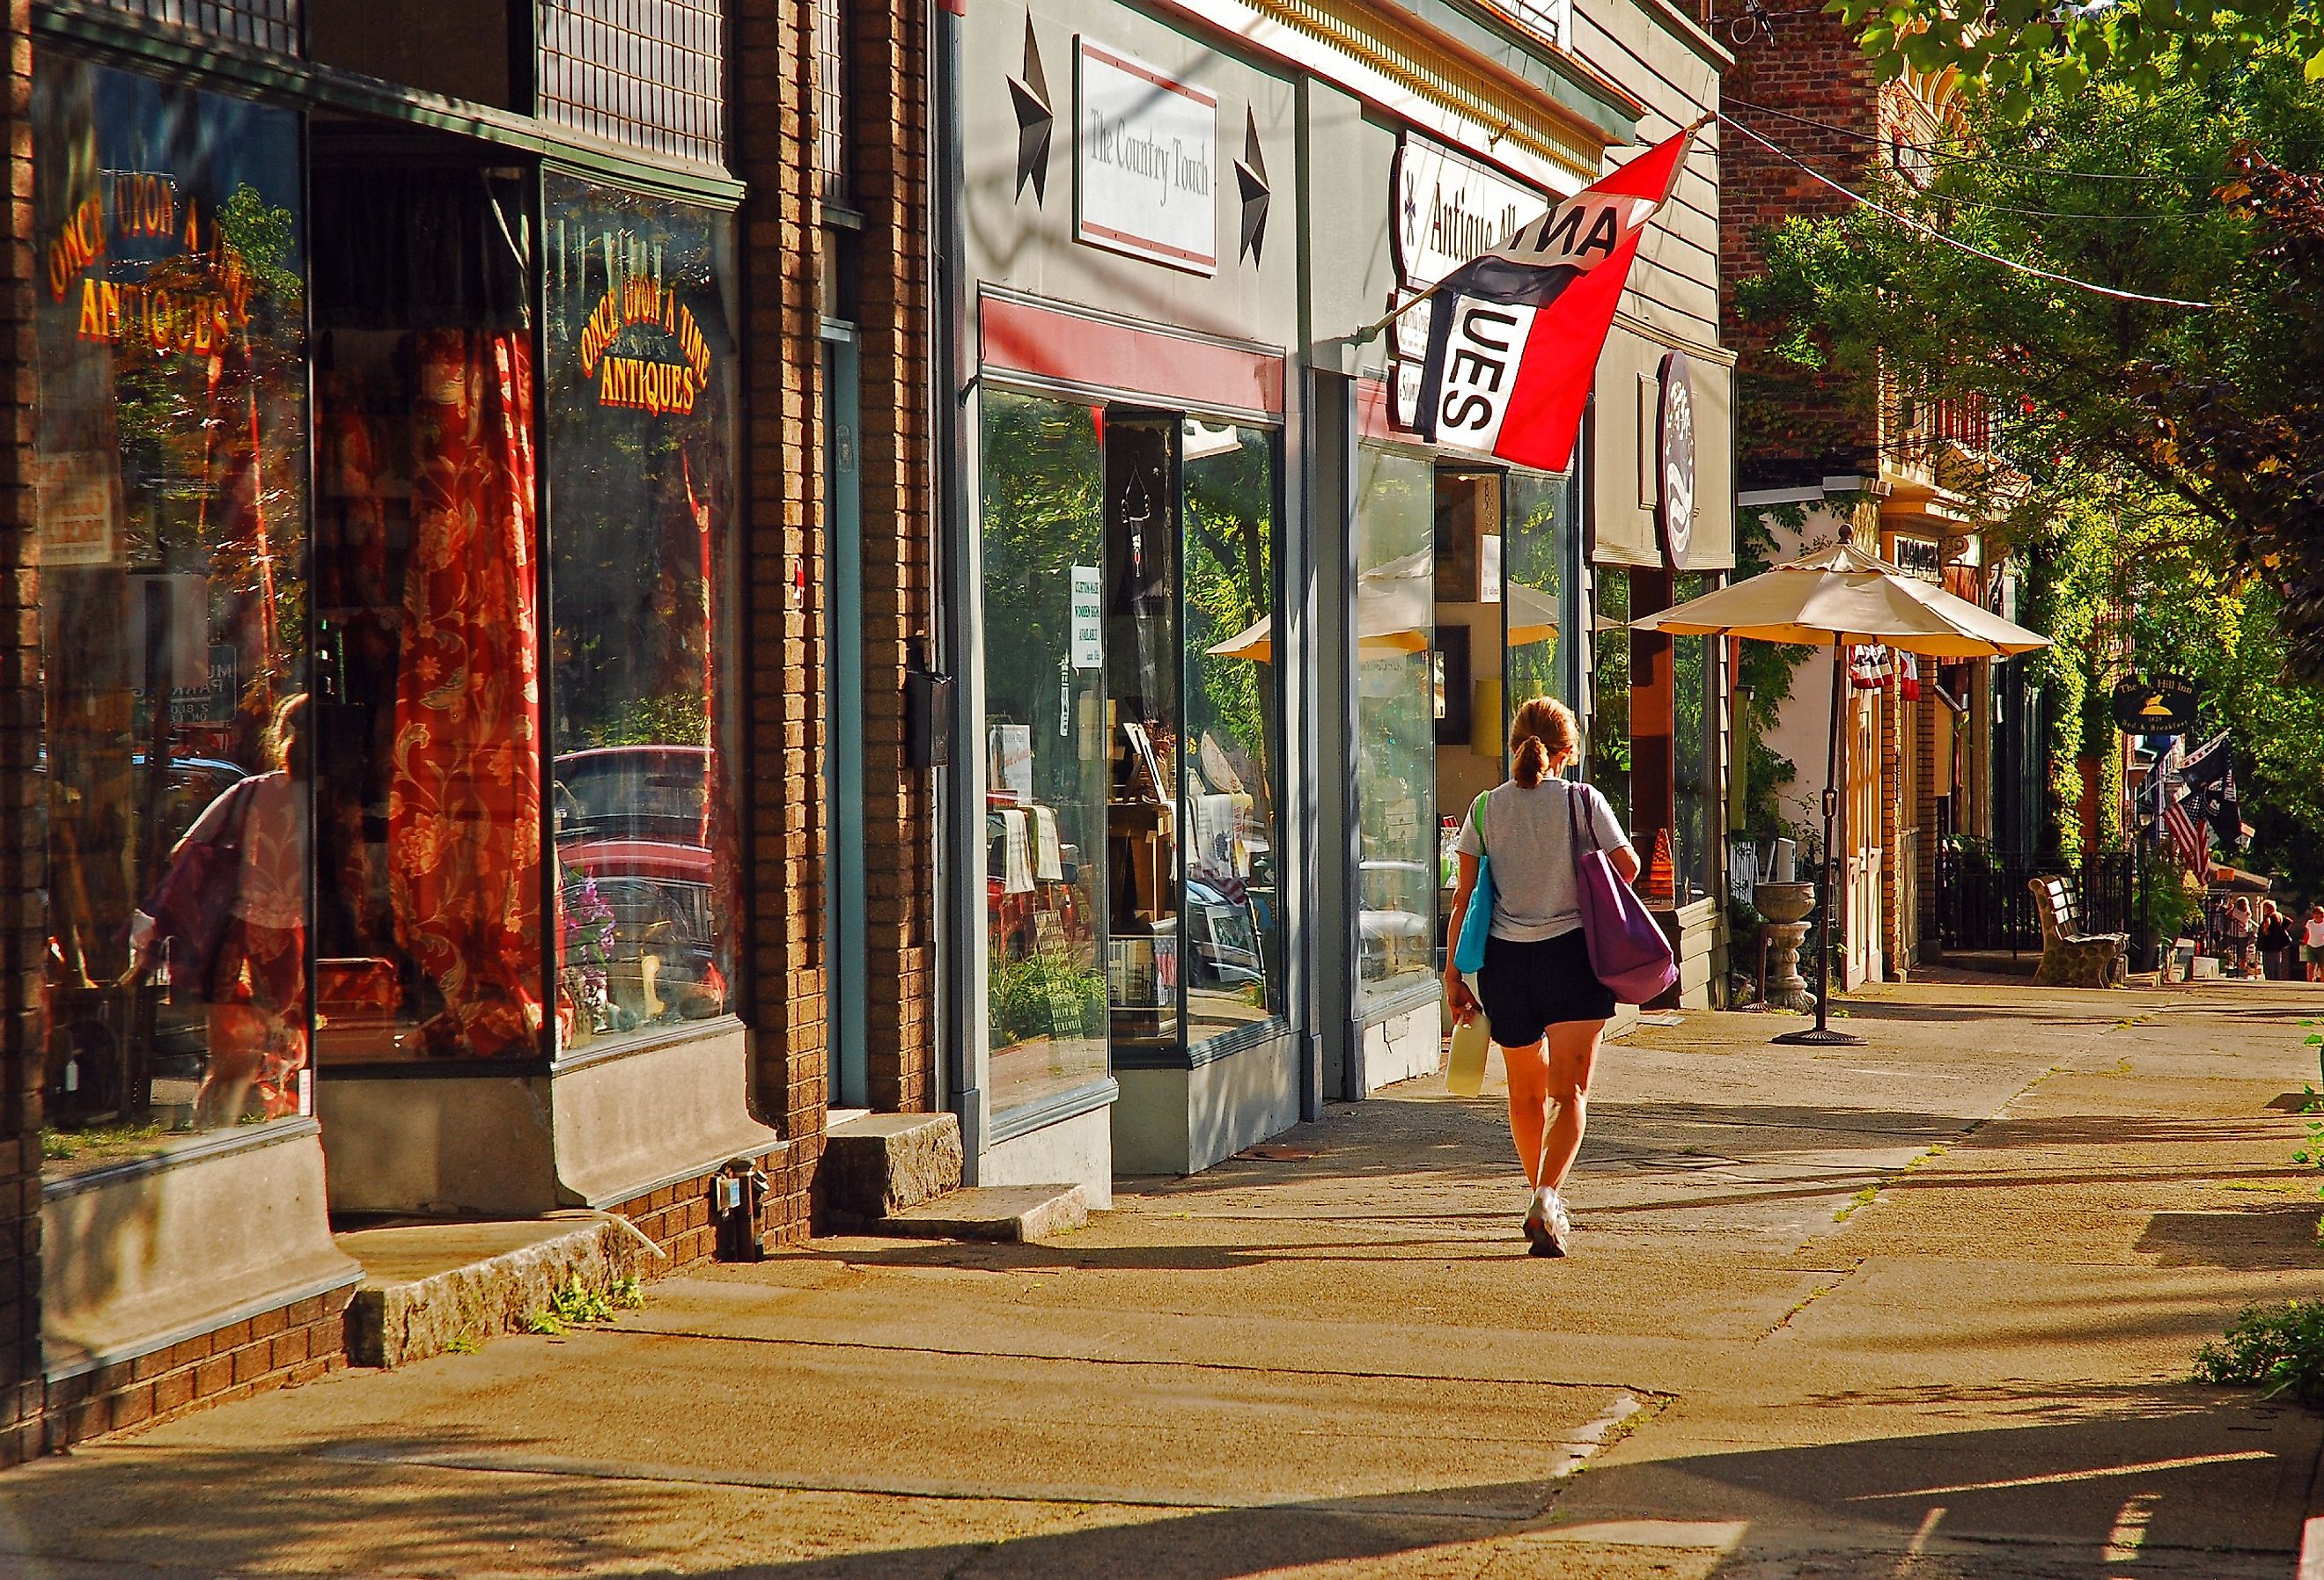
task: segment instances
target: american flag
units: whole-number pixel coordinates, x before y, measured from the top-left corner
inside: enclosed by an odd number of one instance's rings
[[[2163,820],[2189,868],[2200,882],[2208,885],[2211,877],[2211,865],[2206,836],[2189,817],[2178,796],[2167,785],[2161,790]]]

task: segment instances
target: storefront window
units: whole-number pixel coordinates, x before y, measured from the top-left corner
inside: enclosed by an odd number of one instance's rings
[[[306,458],[306,235],[297,115],[43,54],[33,79],[34,220],[38,238],[36,485],[44,727],[38,769],[45,824],[46,938],[41,987],[47,1170],[73,1173],[166,1149],[174,1135],[278,1121],[310,1112],[308,855],[314,713],[309,689]]]
[[[1679,636],[1671,639],[1674,680],[1674,873],[1677,899],[1681,904],[1702,899],[1711,892],[1713,842],[1715,739],[1717,721],[1711,670],[1711,638]],[[1673,604],[1683,603],[1712,589],[1713,578],[1702,573],[1681,573],[1674,580]]]
[[[539,1056],[543,1019],[540,624],[530,182],[473,166],[417,162],[364,133],[318,128],[314,141],[317,377],[318,820],[318,1051],[324,1063]]]
[[[1623,826],[1630,826],[1631,710],[1630,616],[1628,572],[1623,568],[1600,567],[1596,571],[1596,608],[1591,709],[1588,726],[1587,780],[1605,795]]]
[[[995,1111],[1021,1106],[1098,1081],[1107,1072],[1109,785],[1113,740],[1129,738],[1108,716],[1105,457],[1093,411],[1086,406],[989,390],[982,397],[982,514],[986,781],[989,1089]],[[1152,820],[1141,806],[1124,804],[1118,824],[1131,831]]]
[[[545,177],[547,440],[550,510],[552,815],[561,907],[556,1015],[560,1049],[577,1050],[715,1016],[729,1009],[739,892],[731,783],[739,709],[730,651],[735,577],[731,574],[733,354],[726,218],[710,211]]]
[[[1440,855],[1434,815],[1435,692],[1432,664],[1435,485],[1432,465],[1424,457],[1367,442],[1359,446],[1356,522],[1357,788],[1360,836],[1360,979],[1367,1003],[1427,983],[1433,977]]]
[[[1573,608],[1576,556],[1572,486],[1568,477],[1514,471],[1505,480],[1504,615],[1507,647],[1505,704],[1510,710],[1534,697],[1551,696],[1572,705],[1579,698],[1572,667],[1576,646],[1563,638],[1578,625]]]
[[[1183,431],[1185,531],[1183,616],[1185,753],[1182,804],[1186,1037],[1189,1047],[1277,1016],[1283,1009],[1283,899],[1278,882],[1277,742],[1278,738],[1281,664],[1254,651],[1253,632],[1271,632],[1275,601],[1275,475],[1273,435],[1264,430],[1189,421]]]

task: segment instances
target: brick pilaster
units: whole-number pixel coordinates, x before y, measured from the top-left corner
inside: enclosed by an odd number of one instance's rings
[[[743,1003],[755,1034],[757,1095],[765,1114],[792,1143],[770,1181],[766,1232],[781,1240],[805,1236],[813,1170],[820,1156],[826,1108],[825,850],[826,668],[824,646],[824,550],[820,200],[813,143],[814,67],[812,0],[747,0],[733,11],[733,167],[750,189],[740,214],[743,344],[744,661],[748,701],[743,801],[747,827]]]
[[[32,290],[34,254],[30,113],[30,0],[10,0],[7,6],[6,114],[10,230],[0,275],[0,373],[9,392],[5,433],[0,436],[0,1464],[14,1464],[40,1452],[43,1399],[41,1329],[42,1069],[41,981],[46,925],[38,892],[43,882],[35,764],[41,728],[37,550],[33,487],[35,350]]]

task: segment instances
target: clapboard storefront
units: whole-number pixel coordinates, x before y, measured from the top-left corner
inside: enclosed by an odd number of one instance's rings
[[[1635,494],[1639,454],[1591,449],[1563,476],[1484,465],[1418,443],[1408,420],[1416,320],[1384,333],[1372,325],[1503,232],[1587,182],[1631,137],[1640,104],[1518,26],[1446,10],[1396,27],[1368,8],[1265,5],[1194,9],[1042,0],[974,8],[955,26],[961,207],[955,231],[959,485],[945,538],[946,663],[962,687],[945,861],[983,884],[952,884],[946,1088],[981,1183],[1074,1181],[1102,1194],[1114,1175],[1198,1170],[1320,1106],[1437,1067],[1443,819],[1501,776],[1507,710],[1535,693],[1589,704],[1591,469],[1614,465]]]
[[[362,1273],[328,1233],[365,1215],[521,1217],[586,1206],[625,1214],[679,1261],[708,1253],[712,1177],[728,1164],[782,1178],[786,1142],[752,1095],[756,994],[745,934],[747,774],[742,364],[733,172],[719,10],[670,0],[615,20],[574,5],[366,6],[252,0],[184,24],[175,5],[34,7],[28,107],[31,357],[15,440],[30,491],[7,535],[32,605],[12,707],[10,876],[28,900],[13,1066],[38,1123],[37,1234],[24,1234],[16,1453],[169,1414],[207,1397],[307,1378],[337,1363],[339,1312]],[[756,1234],[804,1223],[804,1200],[751,1193]]]

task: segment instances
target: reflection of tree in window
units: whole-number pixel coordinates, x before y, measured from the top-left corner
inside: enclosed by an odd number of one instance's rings
[[[1710,707],[1709,672],[1711,638],[1681,636],[1671,639],[1674,681],[1674,754],[1676,853],[1674,865],[1682,902],[1707,893],[1711,873],[1712,731],[1716,723]],[[1702,573],[1682,573],[1674,579],[1674,604],[1687,602],[1711,589],[1711,578]]]
[[[1597,573],[1597,603],[1592,714],[1589,728],[1588,780],[1606,796],[1620,821],[1627,827],[1630,818],[1630,695],[1631,680],[1628,576],[1625,569],[1601,567]]]

